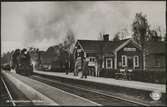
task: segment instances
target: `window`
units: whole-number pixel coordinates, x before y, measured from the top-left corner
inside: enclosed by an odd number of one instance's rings
[[[134,67],[139,67],[139,56],[134,56]]]
[[[112,58],[107,58],[106,61],[106,68],[112,68],[113,67],[112,62]]]
[[[89,58],[90,60],[88,61],[92,62],[95,62],[95,57],[91,57]]]
[[[126,67],[127,65],[127,56],[126,55],[122,55],[122,67]]]

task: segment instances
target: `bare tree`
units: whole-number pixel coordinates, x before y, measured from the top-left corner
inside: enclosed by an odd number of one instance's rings
[[[113,41],[119,41],[120,39],[120,35],[119,37],[120,32],[119,32],[117,33],[116,33],[113,39]]]
[[[67,34],[64,41],[64,47],[67,51],[71,51],[70,50],[72,46],[75,42],[75,36],[72,30],[68,30]]]
[[[117,41],[125,39],[130,35],[127,28],[125,28],[115,34],[114,39],[113,37],[113,41]]]
[[[72,55],[72,48],[75,42],[75,36],[72,30],[70,28],[67,32],[67,34],[65,38],[63,46],[64,46],[62,51],[65,59],[64,60],[66,66],[66,70],[68,70],[68,68],[71,68],[73,59],[71,58],[73,58]]]
[[[154,30],[149,30],[148,34],[147,41],[161,41],[162,38],[160,34],[159,36],[157,31],[153,29]]]

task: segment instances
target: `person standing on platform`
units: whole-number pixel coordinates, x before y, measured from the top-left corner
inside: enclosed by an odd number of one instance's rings
[[[81,79],[82,78],[87,78],[88,68],[88,60],[89,59],[85,58],[84,57],[83,62],[82,75]]]
[[[128,80],[128,66],[125,67],[125,72],[124,79]]]
[[[68,59],[67,61],[66,59],[65,66],[65,71],[66,75],[68,75],[69,67]]]
[[[65,55],[65,74],[68,75],[69,69],[69,54],[67,50],[64,51]]]
[[[74,76],[78,76],[78,74],[77,71],[78,73],[77,69],[78,71],[77,67],[77,63],[75,62],[74,72]]]

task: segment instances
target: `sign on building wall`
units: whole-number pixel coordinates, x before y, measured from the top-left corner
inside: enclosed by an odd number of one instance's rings
[[[122,50],[127,51],[136,51],[136,48],[125,48]]]

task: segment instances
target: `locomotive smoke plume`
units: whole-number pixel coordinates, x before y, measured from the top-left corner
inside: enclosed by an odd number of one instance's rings
[[[63,43],[63,41],[67,35],[68,31],[72,31],[74,34],[72,25],[73,26],[77,18],[82,12],[86,10],[84,6],[84,5],[79,2],[60,2],[56,3],[53,3],[43,4],[42,8],[44,9],[38,8],[37,10],[26,15],[25,20],[26,18],[27,29],[25,33],[27,35],[26,38],[26,43],[28,43],[27,46],[30,42],[31,43],[37,46],[37,47],[43,45],[55,45],[59,43]],[[89,3],[90,6],[93,3]],[[84,4],[86,4],[85,2]],[[28,42],[27,41],[28,39]]]
[[[35,8],[38,10],[33,10],[25,16],[26,24],[27,28],[25,33],[26,35],[26,45],[30,44],[30,43],[36,46],[41,48],[46,46],[47,47],[50,45],[55,45],[59,43],[63,42],[64,38],[66,37],[69,30],[73,32],[76,37],[77,40],[77,38],[84,39],[96,39],[99,34],[99,32],[104,32],[111,33],[111,31],[116,31],[113,26],[117,26],[122,26],[122,23],[119,25],[119,23],[114,23],[115,19],[111,18],[115,15],[120,17],[124,16],[126,18],[120,22],[124,22],[123,21],[128,18],[127,16],[129,13],[128,7],[124,6],[126,8],[120,9],[122,8],[117,8],[115,4],[119,5],[119,2],[117,3],[108,4],[103,2],[97,2],[99,3],[93,2],[59,2],[55,3],[52,3],[44,4],[39,8]],[[122,13],[113,14],[116,10],[120,10],[121,12]],[[110,22],[112,23],[107,23]]]

